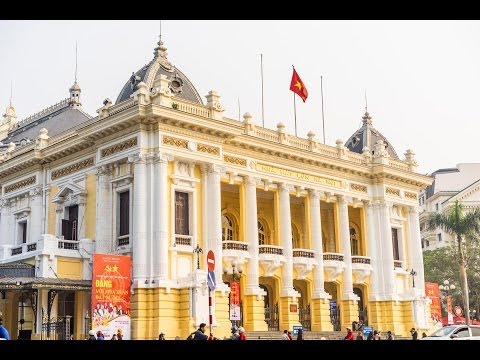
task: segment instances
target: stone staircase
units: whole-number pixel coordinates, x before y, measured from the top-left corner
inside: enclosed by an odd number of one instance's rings
[[[304,340],[319,340],[323,337],[326,340],[343,340],[346,334],[346,331],[305,331],[304,334]],[[247,332],[247,340],[282,340],[283,331],[257,331],[253,332]],[[410,340],[410,338],[406,337],[395,336],[395,340]],[[382,334],[382,340],[384,339],[386,334]],[[294,336],[294,341],[296,338]]]

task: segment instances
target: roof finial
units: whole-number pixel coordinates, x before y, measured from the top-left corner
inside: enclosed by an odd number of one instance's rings
[[[366,108],[368,108],[367,97],[367,92],[365,87],[365,113],[368,113],[368,109]]]
[[[78,42],[76,42],[76,51],[75,68],[75,83],[77,83],[77,77],[78,61]]]
[[[161,22],[163,21],[159,20],[159,39],[161,42],[161,34],[162,36],[161,32],[162,34],[161,27]]]
[[[365,112],[363,118],[362,116],[362,121],[364,126],[371,126],[372,124],[371,117],[368,112],[368,111],[367,92],[365,88]]]
[[[12,105],[13,89],[13,82],[11,79],[11,83],[10,96],[10,108]]]

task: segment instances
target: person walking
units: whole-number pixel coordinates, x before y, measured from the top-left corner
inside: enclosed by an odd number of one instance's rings
[[[394,337],[391,331],[388,331],[387,334],[387,340],[394,340]]]
[[[247,340],[245,332],[245,330],[241,325],[238,329],[240,336],[239,340]]]
[[[88,334],[89,335],[88,340],[96,340],[95,333],[95,332],[93,329],[89,331]]]
[[[416,329],[414,328],[413,327],[410,331],[410,332],[412,336],[412,340],[417,340],[418,338],[418,333]]]
[[[345,337],[344,336],[344,340],[355,340],[354,335],[351,329],[352,328],[347,327],[347,333]]]
[[[356,340],[364,340],[363,332],[360,330],[358,331],[357,332]]]
[[[288,335],[288,330],[284,330],[284,333],[282,335],[282,340],[290,340],[289,336]]]
[[[166,340],[165,337],[165,335],[162,331],[159,335],[158,341],[159,340]]]
[[[206,325],[205,323],[201,323],[199,326],[199,328],[195,331],[193,340],[208,340],[208,336],[206,335],[205,334],[205,329]]]
[[[299,328],[301,329],[298,329],[297,337],[296,340],[303,340],[303,329]]]
[[[3,318],[0,318],[0,339],[5,340],[10,340],[9,332],[8,331],[3,325]]]

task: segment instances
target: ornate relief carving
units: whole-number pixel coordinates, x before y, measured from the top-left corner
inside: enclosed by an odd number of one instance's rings
[[[178,162],[177,166],[178,170],[178,174],[188,176],[190,176],[190,167],[188,163],[182,162]]]
[[[405,198],[411,199],[413,200],[417,200],[417,194],[415,193],[409,192],[405,192]]]
[[[188,140],[182,139],[177,138],[168,136],[163,136],[163,144],[166,145],[178,147],[186,149],[188,148]]]
[[[131,163],[144,163],[146,158],[145,154],[140,152],[133,154],[129,156],[128,157],[128,162]]]
[[[91,166],[94,165],[94,157],[87,159],[73,164],[59,169],[52,172],[51,175],[51,179],[54,180],[61,177],[68,175],[72,173],[77,172],[83,169]]]
[[[15,191],[28,186],[36,183],[36,176],[33,176],[21,181],[5,187],[5,194]]]
[[[10,201],[6,199],[0,199],[0,209],[4,208],[9,207],[10,203]]]
[[[210,164],[208,167],[208,172],[213,173],[217,173],[221,175],[225,173],[226,173],[226,168],[223,166],[215,164]]]
[[[112,170],[110,166],[108,165],[103,165],[96,168],[96,175],[110,175],[112,174]]]
[[[351,183],[353,184],[350,184],[350,188],[351,190],[360,192],[367,193],[367,187],[363,185],[355,184]]]
[[[122,151],[133,147],[137,145],[137,137],[130,139],[121,143],[113,145],[105,149],[101,150],[101,158],[107,157],[115,154]]]
[[[197,144],[197,151],[206,153],[214,155],[218,155],[219,153],[219,148],[203,144]]]
[[[31,190],[30,190],[29,194],[32,200],[37,196],[41,196],[43,192],[42,193],[42,189],[41,187],[37,187],[35,188]]]
[[[225,155],[224,154],[223,159],[224,161],[229,163],[242,166],[246,166],[247,162],[246,159],[243,159],[231,156]]]
[[[388,195],[400,197],[400,190],[398,189],[396,189],[389,187],[388,186],[385,190],[386,194]]]

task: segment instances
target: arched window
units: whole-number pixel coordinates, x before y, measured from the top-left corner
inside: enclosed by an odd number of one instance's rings
[[[259,245],[266,245],[267,235],[266,227],[263,222],[259,220],[258,223],[258,235]]]
[[[222,218],[222,241],[230,241],[234,240],[234,223],[232,219],[229,215],[223,215]]]
[[[357,232],[354,227],[350,227],[350,239],[351,251],[351,255],[359,255],[359,247],[358,236]]]
[[[292,222],[291,226],[292,236],[292,244],[293,248],[301,248],[300,240],[300,236],[297,228]]]

